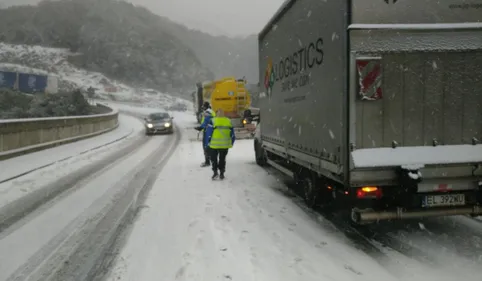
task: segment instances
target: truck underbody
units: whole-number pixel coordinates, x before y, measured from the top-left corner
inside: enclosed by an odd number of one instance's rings
[[[348,213],[352,221],[358,224],[364,224],[384,220],[412,219],[429,217],[463,215],[478,216],[482,215],[482,181],[464,178],[460,179],[443,177],[434,178],[419,182],[415,179],[417,174],[444,173],[451,170],[458,170],[461,174],[463,169],[481,172],[481,166],[442,166],[426,168],[415,171],[394,168],[385,170],[375,169],[370,172],[380,174],[396,174],[397,179],[392,179],[392,184],[386,185],[360,186],[362,185],[348,186],[344,185],[341,179],[337,180],[333,175],[322,174],[290,157],[292,162],[280,151],[261,144],[259,140],[255,139],[254,146],[256,161],[260,166],[268,165],[283,173],[296,181],[297,185],[302,191],[303,198],[309,207],[321,207]]]

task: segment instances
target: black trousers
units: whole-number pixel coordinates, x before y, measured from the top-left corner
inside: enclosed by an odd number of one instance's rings
[[[217,171],[218,170],[222,173],[226,172],[225,171],[226,165],[226,157],[228,153],[228,149],[217,149],[209,148],[210,153],[211,157],[212,167],[213,171]]]

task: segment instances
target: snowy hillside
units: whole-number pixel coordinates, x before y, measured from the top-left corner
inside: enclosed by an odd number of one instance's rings
[[[148,104],[153,107],[186,108],[190,109],[192,107],[190,102],[155,90],[134,88],[106,77],[102,73],[91,72],[78,68],[69,63],[67,59],[68,56],[76,55],[65,49],[47,48],[38,46],[16,45],[0,43],[0,70],[7,71],[15,71],[40,74],[57,76],[59,81],[59,91],[71,90],[79,88],[85,91],[90,87],[94,87],[96,94],[96,98],[103,99],[134,103]]]

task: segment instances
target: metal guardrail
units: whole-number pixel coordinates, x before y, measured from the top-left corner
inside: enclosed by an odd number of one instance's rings
[[[96,105],[100,107],[108,108],[110,112],[102,114],[79,116],[53,117],[43,118],[19,119],[14,119],[0,120],[0,160],[1,160],[68,143],[99,135],[117,128],[119,124],[118,119],[118,111],[101,104]]]

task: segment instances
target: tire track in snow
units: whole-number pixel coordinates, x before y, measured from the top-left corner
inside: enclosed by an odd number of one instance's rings
[[[390,246],[373,240],[371,235],[362,228],[355,227],[348,221],[342,217],[333,215],[319,208],[311,209],[305,204],[301,194],[297,193],[297,189],[291,179],[287,179],[286,176],[266,166],[264,170],[269,174],[278,179],[282,179],[280,186],[273,189],[289,199],[314,221],[318,223],[324,229],[331,229],[336,236],[338,232],[349,240],[355,248],[362,251],[375,260],[395,276],[401,276],[405,273],[396,266],[397,262],[389,253],[396,252],[406,257],[406,255],[400,251],[397,251],[396,248],[405,249],[402,247],[396,247],[396,241],[391,241]],[[350,265],[346,263],[345,269],[357,275],[361,272]],[[321,249],[326,246],[325,242],[323,241],[314,246]],[[281,213],[287,211],[282,209]],[[409,248],[414,249],[414,247]]]
[[[87,271],[83,269],[72,272],[62,272],[56,276],[58,281],[63,281],[68,276],[77,275],[80,280],[102,280],[109,271],[115,256],[112,253],[117,246],[121,239],[125,237],[123,232],[126,230],[127,225],[132,224],[141,209],[147,207],[143,205],[158,176],[175,151],[180,142],[182,135],[177,126],[176,129],[176,134],[168,136],[173,139],[170,145],[166,147],[161,147],[147,159],[145,164],[137,178],[144,185],[136,185],[135,182],[130,184],[138,188],[131,188],[125,195],[123,199],[124,204],[116,204],[117,209],[112,209],[97,226],[96,232],[100,225],[107,229],[113,228],[112,234],[105,237],[107,240],[104,247],[98,252],[92,263],[93,267]],[[83,252],[76,252],[72,259],[81,261],[85,259],[85,255],[96,248],[98,244],[94,241],[87,239],[82,247]],[[117,225],[112,225],[111,216],[118,217],[120,212]],[[95,237],[95,233],[91,236]]]
[[[317,250],[305,252],[295,245],[294,239],[300,243],[311,243],[310,237],[299,236],[306,228],[298,229],[297,223],[293,221],[289,217],[290,211],[288,207],[283,205],[279,206],[272,196],[271,191],[264,191],[258,189],[251,191],[247,188],[239,192],[240,197],[237,210],[251,210],[242,214],[246,221],[255,225],[255,229],[250,229],[253,233],[246,231],[241,234],[241,239],[249,250],[250,260],[256,276],[261,275],[266,271],[273,271],[269,264],[264,264],[263,257],[270,256],[276,256],[281,257],[280,262],[286,264],[286,268],[299,278],[306,278],[319,276],[318,269],[313,266],[310,257],[316,254],[328,244],[324,241],[307,246]],[[354,268],[354,265],[346,265],[342,268],[356,275],[360,275],[360,272]],[[265,242],[257,247],[253,245],[253,239],[259,239],[259,235],[264,236]],[[326,275],[328,279],[332,277]],[[278,278],[287,278],[281,276]]]
[[[161,146],[143,161],[143,165],[137,167],[127,175],[119,178],[118,184],[122,185],[112,204],[107,205],[95,217],[91,217],[81,229],[83,231],[77,231],[70,237],[64,237],[60,246],[42,263],[42,267],[26,266],[11,277],[28,275],[34,280],[86,280],[95,280],[96,276],[104,273],[109,264],[110,258],[110,251],[118,236],[122,237],[120,232],[137,213],[145,207],[142,203],[160,171],[171,155],[179,142],[180,136],[176,134],[171,137],[170,150],[165,147]],[[153,138],[143,137],[147,141]],[[55,253],[62,253],[61,255]]]
[[[392,248],[418,261],[427,268],[440,275],[432,279],[445,280],[457,280],[457,278],[461,278],[465,280],[480,280],[482,261],[482,250],[481,227],[473,223],[466,217],[461,216],[459,217],[444,217],[415,220],[386,222],[371,226],[369,230],[375,241],[382,243],[388,240],[395,241],[395,245],[388,245]],[[404,246],[406,248],[396,248]]]
[[[382,261],[390,259],[378,246],[372,243],[368,237],[367,237],[357,229],[351,225],[344,219],[325,212],[320,209],[311,209],[306,206],[301,196],[296,193],[296,187],[290,182],[285,182],[287,189],[283,190],[279,189],[278,191],[291,199],[295,204],[315,221],[324,227],[332,228],[333,226],[340,231],[349,239],[354,242],[356,247],[371,256],[377,260]],[[333,225],[331,226],[326,225],[327,221]]]
[[[54,183],[40,188],[0,208],[0,238],[10,233],[15,229],[8,229],[19,221],[25,223],[24,218],[31,219],[30,215],[37,211],[42,211],[42,206],[63,195],[65,196],[74,191],[80,186],[79,184],[85,179],[96,175],[107,167],[113,166],[121,161],[144,145],[150,139],[139,134],[139,137],[125,147],[90,165],[86,166],[75,172],[61,178]],[[14,227],[19,227],[19,224]]]
[[[395,265],[399,262],[396,255],[417,261],[422,266],[427,266],[433,269],[442,268],[447,268],[447,263],[451,263],[451,258],[440,258],[444,253],[436,254],[432,251],[427,250],[424,246],[436,244],[433,240],[437,236],[447,235],[446,240],[455,250],[448,256],[461,255],[468,271],[473,270],[469,265],[475,262],[482,266],[482,228],[474,225],[481,223],[477,219],[469,218],[454,219],[453,217],[429,219],[425,220],[428,227],[432,233],[426,230],[420,231],[423,226],[417,221],[414,226],[414,221],[396,221],[382,222],[374,225],[354,226],[344,218],[338,215],[334,215],[320,209],[310,210],[304,203],[301,195],[297,194],[291,182],[287,181],[284,188],[279,188],[279,192],[292,199],[305,213],[312,214],[313,219],[319,221],[325,219],[331,223],[353,242],[357,248],[363,251],[376,260],[395,275],[401,276],[406,274]],[[439,223],[444,219],[458,221],[465,219],[474,221],[469,228],[466,224],[453,222]],[[416,243],[412,241],[414,231],[422,236],[423,242]],[[269,168],[264,169],[270,174],[275,174],[279,178],[285,179],[286,177]],[[446,247],[442,243],[432,248],[438,249]],[[407,232],[406,236],[396,234],[401,231]],[[468,250],[471,246],[477,250]],[[461,250],[464,244],[466,249]],[[400,225],[413,225],[410,227]]]
[[[471,261],[478,261],[482,266],[482,224],[464,216],[457,216],[455,217],[449,217],[431,218],[420,220],[414,220],[408,221],[404,224],[394,223],[394,227],[378,230],[387,232],[391,237],[395,237],[394,239],[404,240],[411,244],[416,245],[423,251],[427,251],[427,255],[437,256],[443,265],[447,263],[440,257],[446,254],[451,253]],[[437,249],[441,254],[434,254],[433,249]]]
[[[69,156],[58,160],[53,162],[48,163],[43,165],[23,172],[14,176],[13,176],[0,180],[0,184],[2,184],[13,180],[29,174],[34,172],[51,166],[55,164],[63,162],[77,156],[85,154],[89,152],[91,152],[118,142],[130,136],[134,131],[134,129],[132,129],[129,133],[109,142],[103,144],[80,152],[78,154]]]

